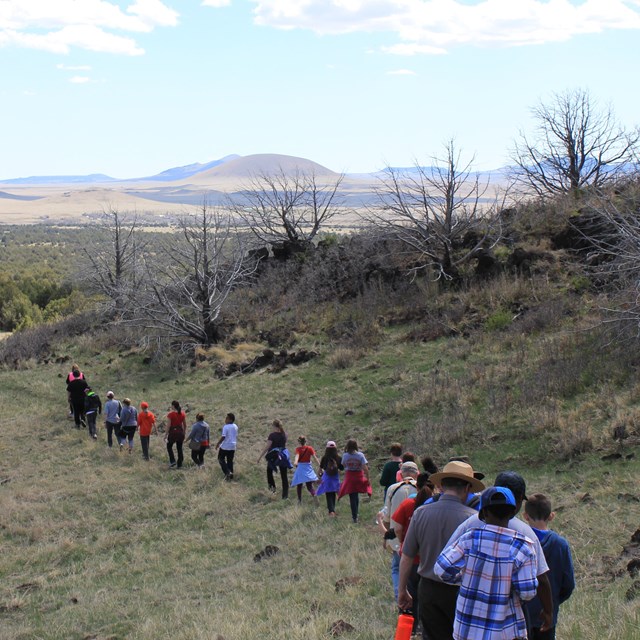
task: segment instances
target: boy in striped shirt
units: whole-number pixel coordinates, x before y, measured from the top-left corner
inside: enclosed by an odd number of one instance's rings
[[[480,504],[479,516],[485,523],[484,527],[471,530],[464,534],[443,551],[438,558],[433,571],[445,582],[461,584],[456,606],[453,636],[455,640],[518,640],[527,638],[527,629],[521,603],[535,597],[537,587],[535,546],[527,537],[506,527],[509,521],[516,513],[516,500],[510,489],[502,487],[491,487],[482,493]]]

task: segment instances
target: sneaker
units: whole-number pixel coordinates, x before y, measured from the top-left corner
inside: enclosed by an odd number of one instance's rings
[[[328,515],[330,516],[328,517],[336,517],[336,512],[331,511],[331,513],[330,511]]]
[[[269,489],[270,492],[275,494],[276,492],[276,487],[274,486],[270,486]]]
[[[173,468],[176,467],[176,462],[172,462],[169,464],[169,468]]]
[[[119,443],[119,447],[120,451],[122,451],[124,447],[124,444],[123,443]]]
[[[95,434],[91,437],[95,440],[97,440],[97,435]]]
[[[233,474],[231,471],[228,475],[228,479],[229,481],[233,480],[234,475]]]

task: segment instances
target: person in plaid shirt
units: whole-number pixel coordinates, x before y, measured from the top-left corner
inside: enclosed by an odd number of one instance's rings
[[[451,583],[462,582],[457,600],[453,635],[455,640],[517,640],[527,638],[527,628],[521,602],[532,599],[536,594],[537,587],[536,568],[536,554],[533,542],[523,535],[507,528],[508,521],[516,514],[516,502],[513,493],[506,487],[491,487],[482,493],[479,514],[485,525],[467,532],[442,552],[435,563],[434,571],[443,581]]]

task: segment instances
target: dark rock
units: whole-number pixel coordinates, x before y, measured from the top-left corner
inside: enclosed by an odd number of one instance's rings
[[[628,589],[625,595],[627,601],[630,601],[640,596],[640,580],[638,580],[633,582],[632,586]]]
[[[329,629],[329,633],[334,637],[339,636],[347,632],[355,631],[355,629],[352,625],[341,619],[332,624]]]
[[[336,593],[345,590],[349,586],[354,586],[359,584],[362,582],[362,578],[359,576],[353,576],[349,577],[346,577],[338,580],[335,584]]]
[[[615,452],[617,453],[612,453],[601,457],[602,462],[603,461],[609,461],[618,460],[622,458],[622,454]]]
[[[613,440],[622,440],[628,437],[627,429],[625,424],[621,424],[614,427],[613,432]]]
[[[257,553],[254,557],[254,562],[261,562],[264,558],[268,558],[274,556],[279,553],[279,548],[274,545],[267,545],[264,549]]]
[[[617,495],[617,499],[622,501],[629,502],[640,502],[640,496],[635,495],[627,493],[620,493]]]
[[[635,558],[629,561],[626,568],[631,577],[633,578],[637,577],[640,573],[640,558]]]

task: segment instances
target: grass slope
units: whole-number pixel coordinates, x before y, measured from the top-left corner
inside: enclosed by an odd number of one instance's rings
[[[385,341],[376,350],[336,366],[327,345],[315,343],[322,357],[278,374],[264,372],[217,381],[207,362],[187,374],[176,375],[143,365],[141,354],[104,352],[87,337],[65,346],[65,352],[78,361],[103,399],[109,387],[138,403],[145,399],[161,417],[174,397],[191,407],[189,419],[202,410],[216,435],[227,411],[234,411],[241,429],[235,482],[224,483],[214,455],[208,452],[206,470],[168,471],[161,438],[152,437],[152,461],[143,462],[138,446],[133,457],[107,448],[103,428],[96,444],[66,421],[63,386],[66,367],[52,364],[19,371],[0,371],[0,411],[4,418],[0,436],[0,542],[0,639],[177,639],[328,638],[331,624],[341,618],[355,627],[349,639],[390,639],[396,621],[389,576],[389,561],[372,521],[380,503],[380,491],[363,507],[359,526],[350,523],[348,503],[341,502],[337,520],[327,518],[323,503],[315,509],[307,495],[302,506],[267,493],[264,466],[254,464],[273,418],[280,417],[292,439],[304,432],[319,451],[328,437],[342,442],[355,435],[374,468],[382,462],[387,443],[398,438],[421,454],[435,452],[441,464],[448,454],[465,452],[490,479],[499,469],[516,468],[527,478],[529,490],[550,493],[559,510],[555,527],[573,543],[578,581],[577,594],[562,608],[559,639],[640,638],[637,602],[624,597],[632,582],[619,551],[638,527],[638,448],[627,447],[623,454],[636,456],[611,462],[601,460],[607,445],[606,432],[617,410],[632,411],[640,394],[632,381],[615,381],[589,386],[579,375],[558,401],[553,419],[542,420],[551,410],[531,395],[537,386],[554,385],[573,375],[565,356],[562,371],[537,374],[549,350],[559,355],[567,337],[459,339],[415,344],[405,341],[401,330],[385,330]],[[564,439],[585,422],[597,449],[567,461],[558,456]],[[253,556],[268,544],[279,546],[279,554],[256,563]],[[336,592],[336,580],[358,575],[360,582]]]

